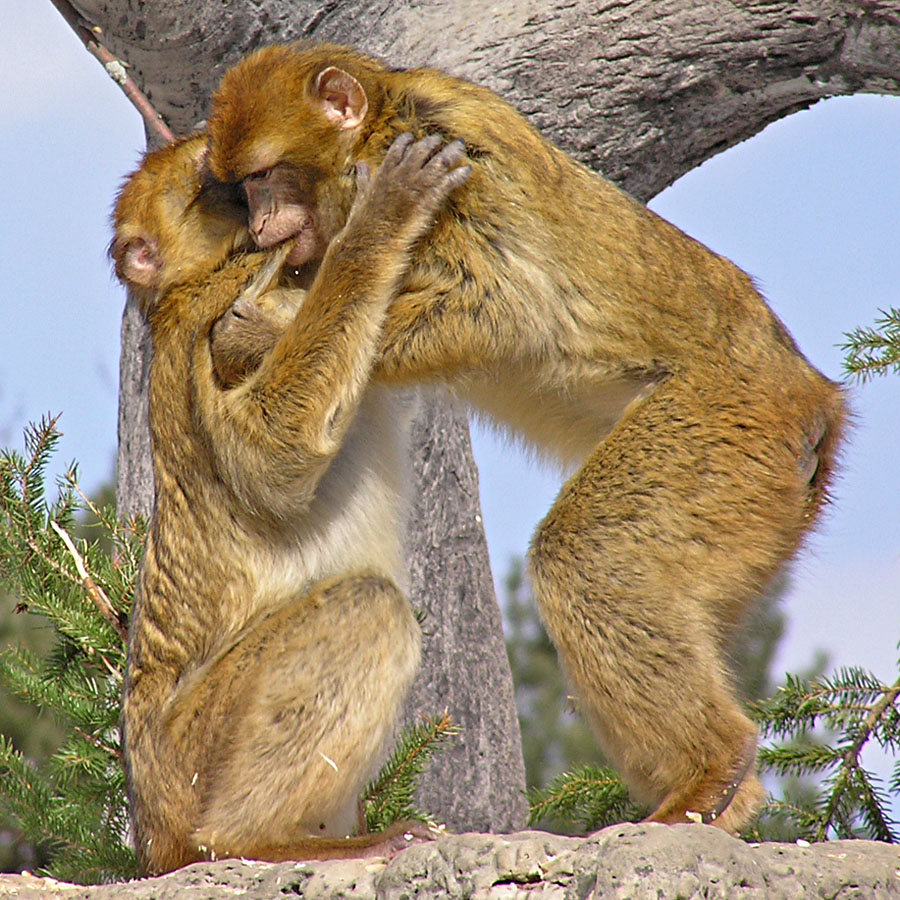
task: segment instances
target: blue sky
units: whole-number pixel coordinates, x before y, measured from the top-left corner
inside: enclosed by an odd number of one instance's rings
[[[0,444],[21,446],[22,425],[49,411],[62,413],[63,444],[58,469],[77,458],[88,491],[111,476],[116,442],[118,343],[123,293],[111,276],[106,257],[109,207],[123,176],[135,166],[144,143],[140,118],[46,0],[5,0],[0,45],[0,171],[5,172],[0,240]],[[857,97],[830,100],[769,127],[765,132],[699,167],[653,201],[652,208],[756,277],[770,302],[812,362],[833,378],[840,378],[842,333],[872,321],[880,307],[900,306],[900,98]],[[893,678],[900,634],[900,529],[898,525],[900,382],[896,376],[851,389],[856,416],[833,509],[794,568],[793,586],[784,603],[790,626],[777,663],[783,668],[801,669],[821,646],[836,664],[862,664],[883,678]],[[473,436],[480,468],[484,519],[495,570],[501,577],[511,555],[524,553],[532,530],[551,503],[560,478],[477,429]]]

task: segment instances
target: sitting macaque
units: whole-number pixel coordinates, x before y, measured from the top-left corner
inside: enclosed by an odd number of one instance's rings
[[[414,408],[405,390],[368,384],[384,319],[413,247],[447,197],[469,174],[459,145],[399,138],[373,177],[366,166],[354,167],[355,197],[345,226],[333,239],[307,292],[282,283],[283,263],[292,246],[246,254],[246,212],[240,194],[205,175],[206,137],[197,135],[148,155],[120,192],[114,215],[116,234],[111,250],[119,277],[132,287],[149,323],[153,347],[149,402],[156,500],[132,616],[123,707],[123,741],[136,848],[142,871],[154,875],[196,860],[234,856],[270,860],[389,855],[429,832],[404,822],[384,833],[346,837],[358,823],[358,791],[377,768],[420,657],[421,631],[404,593],[403,536],[409,423]],[[253,327],[241,352],[238,324],[241,309],[274,312],[279,324],[265,351],[253,350]],[[212,354],[221,336],[218,372]]]
[[[723,651],[746,608],[801,545],[825,501],[845,413],[841,389],[811,367],[743,271],[688,237],[544,139],[511,106],[486,89],[431,70],[394,70],[343,46],[301,44],[263,48],[227,72],[212,101],[209,164],[215,177],[246,192],[250,233],[261,249],[289,242],[288,264],[300,270],[326,256],[354,201],[353,168],[359,160],[376,167],[401,132],[464,139],[472,175],[439,212],[434,229],[414,247],[378,337],[372,378],[381,386],[443,380],[477,410],[567,467],[576,469],[532,539],[531,575],[541,613],[601,747],[657,822],[705,821],[734,832],[749,822],[763,795],[755,773],[756,731],[735,697]]]

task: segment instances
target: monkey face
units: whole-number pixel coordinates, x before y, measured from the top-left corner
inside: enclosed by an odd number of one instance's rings
[[[370,92],[362,85],[367,76],[360,70],[360,79],[334,62],[353,67],[345,49],[324,45],[311,50],[284,46],[263,48],[229,71],[215,94],[209,123],[210,133],[209,167],[219,180],[243,186],[249,210],[249,228],[258,247],[267,248],[287,240],[295,242],[287,262],[295,267],[322,257],[329,242],[344,224],[353,198],[355,164],[370,109]]]
[[[115,234],[110,249],[117,277],[134,292],[147,312],[172,284],[196,278],[213,269],[232,253],[248,244],[247,205],[239,187],[220,183],[211,176],[206,165],[207,136],[199,133],[146,155],[139,169],[128,178],[118,197],[113,216]]]

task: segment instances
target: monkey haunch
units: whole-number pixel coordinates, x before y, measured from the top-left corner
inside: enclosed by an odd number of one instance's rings
[[[383,320],[411,246],[425,230],[449,191],[467,177],[466,167],[451,169],[462,152],[457,144],[436,153],[436,142],[398,141],[373,179],[363,166],[348,225],[334,238],[308,294],[276,286],[289,245],[270,254],[229,255],[243,244],[246,214],[235,193],[202,177],[205,137],[194,137],[150,155],[121,191],[115,214],[116,236],[111,249],[119,276],[133,287],[149,322],[154,351],[150,381],[150,415],[156,495],[153,518],[135,600],[123,708],[123,736],[136,846],[143,871],[156,874],[208,856],[243,856],[274,860],[391,853],[405,844],[403,830],[343,839],[356,823],[358,791],[377,763],[419,659],[420,629],[400,587],[404,580],[401,540],[410,402],[391,387],[366,387]],[[241,359],[240,333],[229,326],[221,336],[229,351],[215,370],[209,342],[227,311],[298,308],[278,325],[283,334],[266,353],[251,346],[260,336],[251,327],[247,334],[249,359]]]
[[[734,830],[748,821],[762,794],[753,772],[756,730],[740,710],[725,670],[722,648],[749,601],[796,550],[823,502],[844,413],[840,390],[810,366],[744,274],[545,141],[512,107],[487,90],[430,70],[394,71],[343,47],[300,45],[259,50],[226,74],[212,102],[210,164],[217,178],[246,186],[251,233],[262,248],[291,237],[293,263],[316,259],[341,224],[352,198],[352,168],[357,158],[376,164],[398,132],[433,132],[464,139],[474,174],[442,211],[432,233],[418,245],[384,325],[375,377],[383,384],[435,379],[447,380],[476,408],[576,470],[533,538],[531,574],[542,614],[604,751],[617,763],[635,795],[656,807],[651,819],[670,823],[700,818]]]

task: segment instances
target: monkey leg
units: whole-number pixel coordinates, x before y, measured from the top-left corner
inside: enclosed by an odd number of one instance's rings
[[[307,595],[270,614],[206,666],[188,678],[173,704],[166,735],[174,748],[199,745],[203,750],[195,772],[182,772],[197,793],[196,816],[185,839],[194,858],[237,856],[268,859],[317,858],[364,855],[366,848],[378,846],[381,834],[340,841],[356,824],[358,791],[373,774],[393,729],[396,716],[419,663],[420,629],[406,598],[391,581],[370,574],[324,581]]]
[[[695,385],[672,376],[632,408],[568,483],[537,531],[530,551],[536,599],[582,708],[610,759],[618,766],[636,797],[656,807],[652,820],[674,822],[702,819],[735,831],[747,822],[762,798],[761,788],[754,774],[755,728],[739,708],[723,663],[722,646],[746,605],[796,548],[810,517],[811,473],[808,436],[788,412],[736,383]]]

